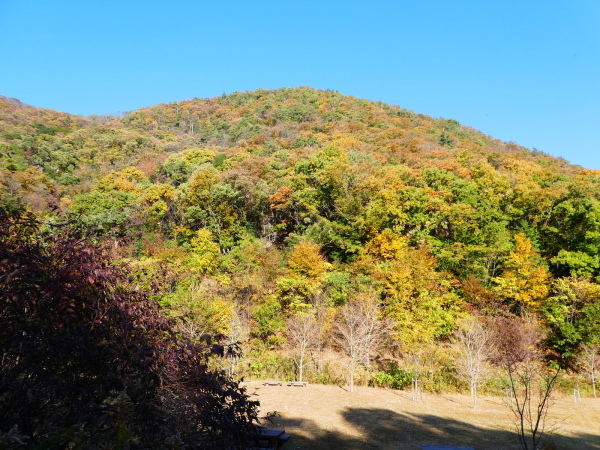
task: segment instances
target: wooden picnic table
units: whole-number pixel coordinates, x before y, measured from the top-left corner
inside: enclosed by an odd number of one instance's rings
[[[455,446],[437,445],[429,445],[423,444],[422,446],[422,450],[474,450],[474,448],[472,447],[459,447]]]
[[[304,381],[290,381],[292,382],[288,382],[287,386],[304,387],[308,387],[308,382]]]

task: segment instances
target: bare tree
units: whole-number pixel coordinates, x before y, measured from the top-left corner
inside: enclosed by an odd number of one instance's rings
[[[579,362],[589,377],[592,385],[593,394],[594,398],[597,398],[596,387],[596,383],[600,369],[600,344],[587,344],[582,346],[578,359]]]
[[[350,391],[354,392],[354,379],[356,368],[360,365],[368,366],[375,352],[382,342],[388,327],[380,317],[380,313],[376,299],[374,295],[365,295],[364,297],[356,299],[347,304],[341,309],[339,319],[335,327],[337,332],[336,341],[350,359],[349,368],[349,379]]]
[[[329,300],[323,295],[317,295],[314,299],[313,304],[315,312],[315,319],[317,323],[318,330],[315,336],[315,345],[314,352],[312,352],[312,357],[315,369],[318,373],[324,372],[326,364],[324,358],[324,353],[326,348],[332,341],[335,320],[336,316],[336,309],[330,305]]]
[[[509,405],[515,416],[515,420],[518,432],[520,447],[524,450],[537,450],[542,448],[542,444],[549,430],[548,411],[552,404],[552,392],[556,381],[560,372],[560,368],[553,369],[547,366],[544,361],[543,344],[544,334],[534,318],[527,316],[523,317],[501,318],[496,321],[495,334],[496,355],[497,361],[507,372],[511,400]]]
[[[235,344],[240,345],[244,342],[246,342],[250,333],[250,321],[248,312],[243,309],[241,305],[235,304],[232,309],[232,315],[230,321],[229,341],[231,345]],[[241,354],[236,354],[229,358],[230,364],[228,369],[229,375],[233,377],[235,375],[239,361],[242,355]]]
[[[313,311],[301,311],[290,317],[287,322],[287,334],[288,342],[291,346],[293,351],[293,357],[298,367],[298,381],[303,381],[304,367],[307,359],[311,350],[317,346],[320,333],[319,327]]]
[[[455,334],[457,341],[455,346],[457,351],[456,368],[458,378],[469,383],[471,395],[473,400],[473,408],[477,409],[477,388],[480,382],[488,376],[490,372],[490,360],[493,348],[493,333],[491,329],[483,324],[475,318],[471,318],[473,319],[462,322]]]
[[[175,326],[175,330],[183,334],[195,342],[199,342],[208,334],[209,330],[209,326],[194,320],[188,316],[183,316],[178,318]]]

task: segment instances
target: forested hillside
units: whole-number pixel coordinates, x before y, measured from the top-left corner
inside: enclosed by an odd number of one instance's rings
[[[0,182],[3,208],[12,210],[23,204],[49,227],[69,223],[110,247],[114,264],[126,261],[146,281],[161,281],[164,290],[153,298],[176,321],[177,331],[197,339],[221,334],[226,340],[242,342],[245,357],[227,362],[227,369],[245,376],[295,378],[334,383],[345,377],[345,366],[327,354],[344,353],[363,382],[374,374],[419,363],[441,377],[456,370],[449,350],[443,352],[460,324],[472,317],[533,317],[548,333],[543,353],[561,367],[576,368],[578,354],[600,342],[600,174],[512,143],[501,142],[450,119],[435,119],[390,105],[303,87],[238,93],[211,99],[196,99],[140,109],[120,116],[79,117],[31,107],[0,97]],[[349,313],[362,314],[370,307],[375,308],[375,328],[381,331],[362,355],[351,355],[343,338]]]

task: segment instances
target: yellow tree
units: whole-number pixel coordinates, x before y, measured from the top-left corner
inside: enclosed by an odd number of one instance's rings
[[[167,221],[170,205],[172,205],[176,198],[176,191],[174,187],[168,184],[153,184],[144,190],[139,200],[146,213],[149,220],[153,222]]]
[[[218,244],[214,240],[213,236],[210,230],[206,228],[202,228],[196,232],[196,234],[191,240],[191,256],[189,260],[190,268],[192,272],[204,275],[212,273],[218,266],[220,253]]]
[[[400,341],[406,351],[412,352],[442,335],[449,334],[460,311],[458,299],[451,291],[452,279],[446,274],[437,271],[437,260],[424,248],[414,248],[409,246],[406,238],[386,229],[377,235],[365,245],[365,250],[355,265],[358,269],[371,275],[382,284],[385,302],[384,308],[386,316],[394,323],[394,337]]]
[[[331,265],[326,260],[320,253],[320,246],[311,242],[302,241],[293,248],[288,260],[288,268],[286,276],[280,278],[277,282],[279,294],[284,304],[289,305],[293,309],[302,309],[308,307],[312,300],[320,291],[328,271]]]
[[[163,304],[167,309],[169,315],[176,318],[176,330],[196,341],[201,341],[205,336],[226,335],[230,333],[234,311],[223,290],[217,281],[209,278],[204,278],[200,280],[189,279],[182,282],[175,292],[164,300]]]
[[[511,307],[520,313],[538,310],[541,303],[548,295],[551,276],[540,255],[533,247],[530,240],[523,233],[519,233],[514,236],[515,242],[515,248],[509,255],[505,263],[503,273],[499,276],[492,279],[496,284],[494,291],[502,298],[509,302]]]

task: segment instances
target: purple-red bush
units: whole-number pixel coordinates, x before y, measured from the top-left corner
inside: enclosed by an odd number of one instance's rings
[[[124,266],[114,267],[102,246],[92,244],[67,226],[53,233],[42,233],[36,219],[22,212],[12,213],[0,209],[0,430],[5,432],[17,425],[20,433],[28,437],[28,443],[43,448],[90,448],[103,442],[121,448],[157,448],[167,444],[192,445],[207,448],[242,448],[254,430],[257,412],[257,402],[250,401],[238,384],[222,373],[209,370],[206,364],[207,350],[175,334],[150,296],[160,290],[159,284],[142,289],[134,277],[128,275]]]

